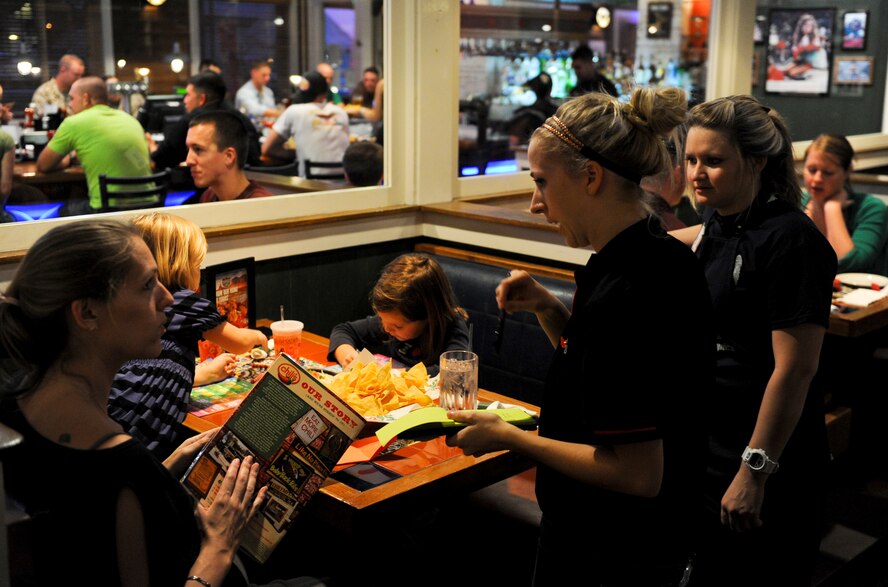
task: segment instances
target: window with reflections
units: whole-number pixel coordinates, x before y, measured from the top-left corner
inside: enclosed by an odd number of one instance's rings
[[[491,175],[524,170],[526,146],[530,133],[566,99],[596,87],[627,100],[632,87],[640,85],[661,85],[685,88],[691,101],[702,100],[705,94],[708,25],[712,0],[685,0],[681,2],[656,2],[629,0],[595,3],[577,0],[504,0],[487,5],[461,3],[460,28],[460,85],[459,176]]]
[[[327,101],[346,112],[348,143],[381,138],[381,122],[371,121],[373,104],[349,104],[361,88],[364,68],[374,66],[383,76],[382,1],[374,0],[307,2],[303,0],[273,0],[245,2],[234,0],[133,0],[126,2],[107,0],[17,0],[9,4],[0,27],[0,49],[7,58],[0,60],[4,130],[12,137],[15,148],[16,174],[11,194],[0,194],[5,203],[4,221],[50,218],[65,213],[67,200],[87,198],[87,185],[77,167],[46,173],[35,172],[35,161],[68,111],[63,107],[51,121],[30,112],[36,88],[57,76],[62,55],[73,54],[83,59],[86,74],[110,78],[111,104],[136,116],[155,143],[163,143],[164,127],[186,112],[185,97],[189,77],[198,72],[201,61],[213,62],[227,85],[226,100],[234,105],[237,90],[251,79],[251,68],[257,61],[269,64],[267,87],[274,96],[274,109],[280,114],[290,105],[304,100],[301,90],[302,76],[326,63]],[[289,163],[297,157],[298,147],[288,135],[286,162],[264,157],[247,171],[276,195],[348,187],[343,180],[298,180],[276,170],[274,164]],[[276,122],[275,115],[252,115],[240,104],[239,108],[255,126],[260,144]],[[179,192],[167,205],[193,202]],[[140,111],[153,111],[153,127],[149,129]]]

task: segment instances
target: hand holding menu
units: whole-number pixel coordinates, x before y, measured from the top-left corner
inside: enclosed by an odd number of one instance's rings
[[[231,461],[251,454],[260,465],[258,484],[268,486],[267,499],[246,529],[241,544],[243,550],[258,562],[264,562],[284,536],[289,525],[320,487],[342,455],[366,424],[365,420],[342,400],[290,358],[282,354],[270,367],[249,393],[225,425],[201,451],[181,480],[185,488],[206,506],[212,503]]]

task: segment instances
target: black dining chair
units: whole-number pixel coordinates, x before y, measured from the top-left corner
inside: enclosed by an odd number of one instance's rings
[[[295,176],[299,175],[299,168],[298,159],[283,165],[274,166],[254,165],[244,165],[244,170],[256,172],[288,176]]]
[[[345,180],[345,173],[343,165],[341,161],[337,162],[319,162],[306,159],[304,162],[304,176],[306,179],[329,180]]]
[[[99,183],[101,198],[101,211],[106,212],[135,210],[158,207],[164,207],[165,197],[168,191],[171,179],[171,172],[168,168],[161,172],[145,176],[129,177],[110,177],[105,174],[99,174]],[[122,186],[119,190],[109,191],[109,186]]]

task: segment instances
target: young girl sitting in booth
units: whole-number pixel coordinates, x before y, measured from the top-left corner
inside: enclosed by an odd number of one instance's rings
[[[388,344],[388,356],[405,367],[410,367],[420,362],[425,364],[430,376],[437,374],[440,354],[448,350],[464,350],[470,347],[466,312],[458,306],[450,284],[441,266],[431,257],[421,254],[405,254],[395,259],[386,266],[370,294],[370,301],[375,314],[359,320],[339,324],[333,328],[330,338],[328,360],[335,360],[345,368],[358,356],[358,350],[381,344]]]

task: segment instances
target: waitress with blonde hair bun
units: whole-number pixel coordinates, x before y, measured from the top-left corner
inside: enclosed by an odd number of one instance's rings
[[[636,88],[628,105],[597,91],[566,102],[532,135],[527,154],[535,187],[530,208],[555,225],[569,247],[594,249],[586,266],[576,270],[577,290],[570,310],[524,271],[513,271],[496,289],[497,304],[508,312],[533,311],[554,347],[544,393],[538,435],[524,432],[493,415],[467,411],[449,412],[451,417],[469,425],[446,441],[473,456],[507,448],[537,461],[536,492],[542,515],[533,582],[535,586],[573,584],[619,586],[683,586],[691,576],[696,522],[701,518],[706,439],[700,410],[703,396],[713,386],[714,344],[709,296],[701,265],[687,247],[664,232],[661,223],[648,206],[640,178],[665,172],[673,166],[663,138],[685,118],[685,93],[675,88]]]

